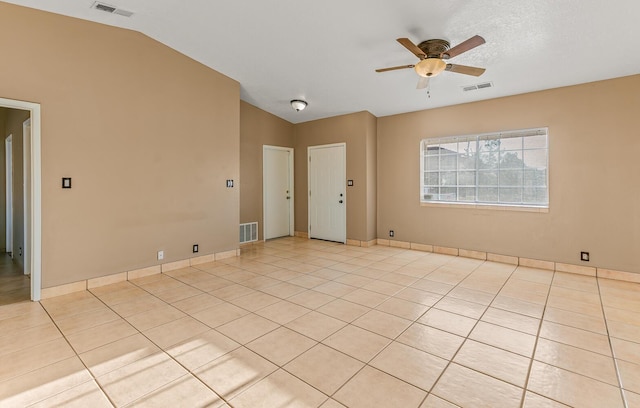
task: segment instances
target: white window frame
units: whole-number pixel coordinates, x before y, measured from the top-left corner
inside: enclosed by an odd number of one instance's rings
[[[420,143],[420,204],[427,206],[460,206],[482,208],[529,210],[540,212],[547,212],[549,207],[549,132],[547,127],[478,134],[473,135],[453,136],[423,139]],[[479,201],[478,190],[480,185],[479,176],[481,170],[479,158],[479,144],[483,140],[501,140],[529,136],[546,136],[546,147],[524,148],[524,141],[521,150],[523,157],[523,166],[522,173],[524,178],[524,155],[526,151],[537,150],[544,150],[546,154],[546,178],[545,182],[547,203],[524,201],[526,187],[523,178],[521,189],[523,199],[518,203],[501,201],[499,195],[497,201]],[[458,162],[461,153],[450,155],[443,155],[439,151],[438,167],[437,171],[441,173],[443,169],[441,161],[442,157],[456,157],[456,183],[450,187],[456,189],[455,200],[449,200],[441,198],[441,193],[435,198],[428,198],[426,193],[429,185],[424,183],[427,173],[434,173],[434,170],[425,169],[425,154],[429,146],[445,144],[455,142],[468,142],[475,143],[474,157],[475,163],[475,169],[471,168],[468,170],[460,169]],[[461,188],[475,188],[475,200],[459,201]],[[464,185],[460,184],[460,171],[474,172],[474,184]],[[500,192],[500,166],[496,170],[498,174],[498,195]],[[438,175],[438,184],[441,188],[443,182],[440,175]],[[513,152],[519,150],[507,150]]]

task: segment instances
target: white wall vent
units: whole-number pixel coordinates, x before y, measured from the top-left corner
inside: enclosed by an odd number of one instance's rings
[[[239,240],[240,244],[250,242],[254,242],[258,240],[258,224],[259,223],[255,222],[240,224],[239,236]]]
[[[468,92],[483,89],[494,87],[492,82],[484,82],[486,83],[481,83],[462,87],[463,92]]]
[[[92,8],[112,14],[115,14],[120,15],[126,17],[131,17],[134,13],[130,11],[117,8],[117,7],[96,1],[96,2],[93,3]]]

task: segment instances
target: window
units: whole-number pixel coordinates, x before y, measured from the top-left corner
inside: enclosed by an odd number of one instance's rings
[[[460,136],[432,139],[424,139],[421,143],[421,202],[429,202],[462,203],[536,207],[548,208],[549,197],[548,188],[548,128],[533,129],[467,136]]]

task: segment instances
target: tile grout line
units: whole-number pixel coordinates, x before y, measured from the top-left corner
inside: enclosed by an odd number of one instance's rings
[[[496,292],[491,301],[486,307],[482,314],[477,318],[475,323],[464,338],[460,345],[447,363],[447,364],[435,381],[429,390],[422,403],[425,403],[427,397],[432,394],[434,389],[446,371],[451,365],[453,361],[461,349],[468,340],[475,327],[480,323],[482,318],[485,314],[511,277],[512,277],[518,267],[516,264],[510,274],[504,281],[500,289]],[[456,288],[474,272],[478,270],[481,266],[485,265],[487,261],[485,259],[484,261],[449,291],[446,293],[448,294]],[[435,396],[443,400],[456,405],[458,405],[440,396],[433,394]],[[480,374],[486,375],[492,378],[496,378],[485,373]],[[463,366],[474,371],[479,372],[479,371]],[[435,307],[438,302],[436,302]]]
[[[414,324],[425,314],[435,306],[437,302],[432,306],[430,307],[424,312],[406,328],[391,340],[391,342],[384,347],[378,352],[361,368],[344,382],[331,396],[332,398],[337,393],[350,381],[363,370],[367,367],[369,367],[375,370],[381,371],[388,375],[392,376],[394,378],[420,390],[424,390],[423,389],[397,377],[394,375],[370,365],[369,362],[373,361],[378,355],[388,348],[390,344],[391,344]],[[430,272],[421,279],[423,279],[430,274],[436,271],[442,267],[449,263],[448,261],[444,264],[439,266],[435,269]],[[427,390],[425,397],[421,401],[419,406],[421,406],[424,402],[430,393],[430,390]],[[454,285],[447,293],[449,293],[463,281],[461,280],[458,284]],[[465,277],[465,280],[473,271],[469,272]],[[483,263],[482,263],[474,269],[475,270],[480,267]],[[451,261],[455,260],[457,257],[452,257]],[[443,373],[448,366],[448,363],[443,370]],[[445,293],[442,297],[439,301],[447,295]],[[434,386],[437,381],[437,379],[434,383]],[[427,353],[431,355],[431,353]]]
[[[98,387],[102,393],[113,407],[117,407],[115,403],[103,388],[101,384],[98,382],[96,377],[91,370],[87,367],[85,363],[82,359],[79,354],[69,341],[66,335],[62,331],[58,325],[55,319],[51,316],[49,312],[44,305],[41,304],[41,301],[39,301],[42,307],[58,330],[65,341],[73,351],[76,357],[81,363],[89,375],[91,376],[92,380]],[[92,296],[104,304],[96,295],[87,290]],[[61,394],[59,393],[54,395]],[[48,398],[52,396],[46,397]]]
[[[121,315],[110,306],[101,298],[97,294],[93,293],[89,288],[85,292],[89,292],[92,296],[115,314],[121,319],[135,329],[138,333],[148,340],[157,347],[162,353],[166,355],[172,360],[182,367],[190,374],[194,377],[223,401],[227,404],[230,403],[225,398],[217,393],[212,389],[190,370],[179,362],[168,353],[167,353],[165,349],[161,347],[150,339],[144,333],[127,321],[127,319]],[[49,313],[45,306],[38,302],[56,328],[65,341],[73,351],[75,355],[80,361],[98,387],[105,396],[114,407],[116,406],[109,396],[102,387],[93,373],[86,365],[80,357],[78,353],[75,349],[69,342],[66,335],[61,331],[56,321]],[[172,304],[160,298],[153,293],[150,292],[143,287],[131,281],[127,281],[136,287],[146,292],[152,296],[158,299],[167,305],[176,308]],[[130,402],[132,403],[138,400],[143,397],[151,394],[161,388],[163,386],[153,390],[146,394],[141,396],[137,399]],[[215,331],[220,334],[228,338],[229,337],[219,331],[215,328],[209,326],[210,329]],[[180,282],[186,285],[189,285],[170,275],[167,275],[167,277]],[[101,346],[100,347],[108,345],[120,340],[118,339]],[[46,399],[61,393],[57,393],[44,398]],[[239,342],[241,348],[242,347],[246,348],[247,347]],[[184,313],[188,316],[194,318],[188,313]],[[254,312],[248,311],[250,315],[251,314],[255,314]],[[255,352],[247,348],[250,352],[255,353]],[[97,325],[92,327],[97,327],[101,325]],[[204,291],[203,291],[203,293],[209,293]],[[232,321],[238,320],[237,318]],[[127,338],[132,336],[126,336]],[[280,324],[275,322],[273,323]],[[230,302],[224,301],[228,303]],[[162,325],[158,325],[157,327]]]
[[[456,288],[470,276],[478,269],[488,261],[484,261],[480,264],[470,272],[462,279],[455,285],[444,294],[437,294],[441,295],[441,299],[440,299],[431,306],[416,319],[412,321],[412,325],[415,323],[422,324],[417,321],[428,312],[433,309],[447,311],[443,309],[438,309],[436,306],[438,302],[444,298],[451,292]],[[490,304],[486,305],[485,312],[477,319],[473,319],[477,321],[470,330],[469,334],[465,337],[463,337],[463,341],[458,349],[454,354],[445,367],[442,372],[438,377],[429,391],[428,390],[425,399],[431,392],[433,388],[444,372],[448,367],[461,347],[468,338],[468,336],[475,327],[490,306]],[[393,342],[405,332],[411,325],[404,330],[391,341],[391,342],[369,360],[370,363],[374,359],[387,348]],[[413,349],[418,350],[427,354],[433,356],[446,360],[446,359],[425,351],[418,349],[415,347],[399,342],[402,344]],[[415,387],[421,390],[421,388],[407,382],[399,378],[394,375],[382,370],[385,374],[386,374]],[[425,325],[425,326],[461,337],[460,335],[453,333],[431,326]],[[424,279],[430,274],[436,271],[442,267],[448,265],[446,263],[439,266],[421,279]],[[448,312],[450,313],[458,315],[465,317],[469,317],[455,312]],[[476,302],[468,301],[468,302],[480,305],[481,306],[485,306],[485,305]],[[479,372],[483,374],[501,381],[503,380],[498,379],[485,373]],[[373,366],[371,367],[367,361],[366,365],[369,365],[372,369],[380,370]],[[518,266],[509,274],[509,277],[514,273]],[[494,295],[493,299],[498,296],[499,291]],[[507,278],[502,286],[504,286],[509,279]],[[458,259],[460,257],[453,256],[454,259]],[[471,369],[472,370],[478,372],[477,370]],[[458,299],[457,297],[452,299]],[[463,298],[458,300],[464,300]],[[483,292],[488,293],[489,292]]]
[[[194,378],[201,383],[215,395],[223,401],[223,404],[230,404],[224,397],[220,395],[203,381],[199,377],[186,367],[178,361],[162,347],[157,344],[144,333],[130,323],[122,316],[118,312],[114,310],[107,304],[98,296],[92,293],[95,297],[124,321],[128,323],[132,327],[141,335],[146,339],[157,347],[160,351],[163,354],[176,363],[181,367],[190,375]],[[129,402],[124,406],[129,406],[139,400],[151,394],[165,386],[177,380],[175,379],[163,385],[153,390],[152,390],[145,394],[140,396],[134,400]],[[139,286],[134,284],[134,285],[143,290],[144,290],[151,295],[157,298],[155,295],[147,291]],[[96,378],[96,382],[103,392],[107,395],[107,393],[101,387]],[[158,298],[166,304],[172,306],[171,304],[159,298]],[[142,359],[139,359],[134,362],[128,364],[122,367],[125,367],[130,364],[140,361]],[[211,331],[216,329],[210,327]],[[215,330],[219,333],[224,336],[225,335]],[[116,341],[109,343],[108,344],[114,343]],[[176,278],[170,277],[174,280]],[[112,403],[115,408],[116,405]],[[244,347],[241,344],[240,347]],[[91,372],[88,368],[86,369]],[[182,377],[181,375],[178,379]],[[109,398],[110,402],[112,400]],[[160,325],[155,327],[162,326]],[[175,319],[174,321],[179,319]],[[190,316],[189,314],[186,315]]]
[[[488,261],[484,261],[481,263],[468,273],[466,274],[464,278],[460,280],[457,284],[452,286],[445,294],[435,293],[440,296],[442,297],[419,316],[415,319],[410,321],[412,322],[412,324],[417,322],[417,320],[430,310],[434,308],[440,300],[446,296],[457,287],[466,279],[476,270],[486,263]],[[368,363],[370,362],[374,359],[383,351],[393,342],[400,336],[404,333],[405,329],[397,336],[390,340],[389,344],[382,349],[366,362],[363,362],[365,365],[359,370],[340,387],[335,391],[333,395],[337,392],[349,381],[363,369],[364,369],[364,367],[368,366],[374,369],[379,370]],[[440,265],[435,269],[431,271],[421,278],[416,279],[416,282],[421,279],[425,279],[427,276],[441,268],[445,266],[451,262],[455,260],[460,259],[460,257],[454,256],[452,256],[450,260],[449,260],[445,263]],[[323,343],[324,340],[332,335],[331,333],[330,335],[326,337],[326,338],[320,341],[319,342],[314,339],[311,340],[318,342],[317,343],[317,344],[312,347],[312,348],[320,344],[342,353],[342,351],[335,349],[334,348]],[[385,371],[381,371],[386,374],[391,376],[407,384],[417,388],[420,389],[420,388],[401,379]],[[283,370],[304,382],[306,384],[316,389],[314,386],[301,379],[288,371],[283,367],[285,366],[278,366]],[[364,275],[358,275],[355,271],[349,272],[343,272],[335,269],[331,269],[337,272],[342,272],[344,275],[341,276],[347,275],[345,274],[362,276]],[[349,325],[360,328],[371,333],[378,334],[367,329],[351,324],[354,322],[345,322],[346,323],[345,327]],[[377,310],[375,307],[370,307],[365,305],[361,305],[370,309],[368,312],[364,313],[366,314],[370,311]],[[516,268],[510,273],[509,278],[506,279],[502,286],[504,286],[509,279],[513,273],[517,268],[517,265]],[[414,259],[406,264],[399,267],[398,269],[402,269],[401,268],[409,265],[415,261]],[[390,273],[394,273],[396,271],[381,271],[385,273],[384,274],[380,276],[384,276]],[[362,287],[358,287],[347,284],[344,285],[355,287],[357,291],[359,289],[366,290],[368,289],[363,289]],[[386,301],[394,297],[394,295],[390,296],[386,294],[381,294],[387,296],[385,300]],[[334,318],[333,316],[327,315],[314,309],[310,310],[315,312],[320,313],[330,317]],[[236,284],[246,287],[248,287],[244,285],[242,285],[242,282],[238,282],[230,281]],[[265,292],[262,292],[260,289],[248,288],[259,292],[269,294]],[[250,271],[239,266],[238,268],[248,272],[255,273]],[[340,299],[344,300],[343,297],[347,295],[342,295],[344,296],[338,297],[337,296],[335,300]],[[339,277],[327,281],[330,282],[334,282],[335,280],[341,278]],[[404,285],[400,285],[405,287],[404,288],[404,289],[412,287],[411,285],[408,286]],[[279,298],[281,302],[282,301],[286,301],[287,298]],[[358,270],[366,268],[366,266],[355,269]],[[313,273],[314,272],[309,272],[311,273],[304,273],[304,275],[309,275]],[[172,276],[169,276],[176,280],[180,281],[179,279]],[[307,336],[303,334],[296,331],[296,333],[300,334],[306,337],[308,337]],[[272,332],[268,332],[263,335],[258,337],[259,338]],[[482,316],[478,319],[477,318],[476,324],[479,322]],[[389,258],[394,256],[395,255],[391,255],[385,258],[385,259]],[[495,298],[499,292],[499,290],[494,296],[494,300]],[[376,281],[381,280],[378,278],[372,280]],[[279,267],[279,268],[284,269],[291,270],[291,269]],[[255,312],[249,311],[249,313],[256,314]],[[411,348],[415,349],[415,347],[406,345]],[[434,355],[433,354],[426,352],[424,352],[430,355]],[[258,309],[260,310],[270,306],[265,306],[264,308]],[[280,281],[280,283],[285,282],[289,282],[287,281]],[[310,288],[306,288],[304,289],[311,290],[314,288],[308,289]],[[266,275],[257,274],[260,276],[264,276]],[[379,294],[379,292],[373,292],[371,293],[375,293]],[[224,300],[225,302],[230,303],[229,301]],[[489,308],[488,304],[485,310]],[[459,313],[451,312],[450,313],[458,314]],[[342,322],[344,322],[340,319],[336,319]],[[285,324],[281,326],[286,328]],[[246,345],[242,345],[242,347],[246,347]],[[495,378],[493,377],[488,375],[488,374],[484,374],[489,376],[490,377]],[[383,260],[379,261],[376,262],[383,262]],[[394,316],[396,315],[391,314],[389,315]],[[399,316],[395,316],[400,318],[403,318]],[[409,319],[405,318],[405,320],[411,320]],[[355,360],[360,361],[362,360],[355,359]],[[461,347],[464,342],[464,340],[462,344],[461,342]],[[280,324],[277,322],[273,322],[278,324]],[[290,259],[288,258],[282,258],[285,259]],[[470,302],[472,303],[476,303],[477,302]],[[338,331],[343,329],[342,328],[338,330]],[[438,310],[442,310],[437,308],[436,308]],[[386,313],[386,312],[381,311],[381,312]],[[354,358],[354,357],[349,356],[349,357]],[[341,262],[336,262],[339,263],[343,263]],[[318,293],[322,293],[324,292],[320,292]],[[461,299],[459,300],[463,300],[465,299]],[[483,305],[481,304],[477,303],[480,305]],[[317,390],[321,392],[323,391]],[[428,396],[429,392],[427,392]],[[223,278],[224,280],[224,277],[220,277]],[[305,315],[308,314],[307,312]],[[451,361],[450,359],[449,364]],[[383,302],[380,303],[384,303],[384,301]],[[324,259],[326,258],[321,258]],[[391,264],[394,265],[396,264]],[[387,281],[382,281],[385,282]],[[428,292],[431,293],[433,292]],[[454,298],[457,299],[459,298]],[[352,303],[354,302],[349,302]],[[387,336],[382,336],[385,337]],[[405,343],[400,343],[403,344]],[[455,358],[455,353],[454,356]],[[446,371],[446,366],[445,369]]]
[[[353,324],[354,321],[368,313],[372,311],[377,310],[374,306],[374,308],[345,300],[341,297],[338,297],[334,300],[342,300],[346,302],[351,303],[371,309],[360,316],[359,316],[351,322],[346,322],[342,320],[326,314],[320,311],[311,310],[324,315],[331,317],[340,321],[346,323],[344,327],[341,328],[337,331],[329,335],[323,339],[319,341],[312,339],[318,343],[311,348],[313,348],[320,344],[331,349],[343,354],[355,360],[364,364],[362,368],[357,371],[342,384],[329,398],[333,398],[333,396],[338,392],[354,377],[366,367],[368,366],[373,369],[384,372],[385,374],[397,379],[402,382],[419,389],[422,390],[421,388],[414,385],[404,380],[399,378],[394,375],[370,365],[369,363],[373,360],[391,344],[395,341],[395,339],[401,335],[406,329],[402,331],[402,332],[392,339],[370,330]],[[324,343],[324,341],[330,337],[334,334],[348,326],[352,326],[373,334],[383,337],[390,342],[368,360],[367,361],[363,361],[359,359],[347,354],[342,351],[335,348],[330,345]],[[294,374],[285,369],[283,364],[281,368],[290,374],[304,382],[310,386],[316,389],[318,389],[305,381]],[[434,306],[429,306],[426,311],[415,319],[416,320],[411,320],[412,324],[417,322],[417,318],[418,319],[425,313]],[[386,312],[380,311],[379,312],[388,314],[392,316],[401,318],[403,317],[397,316]],[[388,296],[386,300],[380,303],[381,304],[395,296]],[[292,329],[290,329],[301,335],[308,337]],[[405,346],[418,350],[414,347],[407,345]],[[411,287],[410,285],[405,287],[405,289]],[[354,274],[352,271],[347,274]],[[434,355],[433,354],[425,352],[430,355]],[[444,265],[440,265],[437,269]],[[410,319],[403,318],[403,319],[408,320]],[[378,293],[377,291],[372,293]],[[362,276],[361,274],[357,276]],[[334,281],[333,279],[329,281]],[[363,289],[359,287],[358,289]],[[291,360],[292,362],[295,358]],[[430,273],[434,271],[428,272]],[[283,325],[283,327],[287,327]],[[321,392],[323,391],[318,390]],[[321,293],[323,292],[318,292]]]
[[[157,344],[144,333],[136,328],[132,325],[138,332],[153,344],[157,347],[166,355],[172,360],[186,370],[188,374],[189,374],[211,391],[217,396],[226,404],[232,407],[229,400],[228,400],[223,396],[219,394],[206,383],[197,376],[193,371],[189,369],[181,363],[164,349]],[[250,349],[244,344],[238,342],[219,331],[216,327],[212,327],[194,317],[190,313],[183,312],[188,316],[198,321],[217,333],[233,341],[240,345],[235,349],[225,353],[222,355],[226,355],[231,352],[241,348],[245,348],[250,352],[258,355],[263,358],[264,358],[254,351]],[[174,306],[170,303],[165,301],[154,294],[148,291],[144,288],[132,282],[136,286],[141,289],[144,290],[152,296],[157,298],[166,304],[179,310],[182,311]],[[217,326],[218,327],[222,326],[226,324],[231,323],[251,314],[261,317],[253,312],[246,309],[242,308],[243,310],[247,310],[248,314],[239,317],[221,325]],[[170,278],[180,282],[186,285],[192,286],[188,284],[179,280],[179,279],[169,275],[166,276]],[[248,389],[234,396],[230,399],[233,399],[237,397],[250,389],[250,386]],[[132,403],[157,390],[157,389],[142,396],[136,400],[131,402]],[[108,307],[124,320],[128,322],[124,317],[120,316],[117,312],[106,305]],[[197,369],[202,367],[211,362],[208,362],[196,368]],[[265,335],[277,330],[277,328],[264,334]],[[258,382],[274,373],[272,372],[266,376],[259,381]],[[164,325],[163,324],[150,328],[148,330]],[[233,304],[225,300],[221,299],[224,302],[231,304]],[[275,365],[280,368],[277,364],[273,364]],[[202,292],[205,293],[210,293],[208,292]],[[179,320],[176,319],[172,321]],[[280,324],[275,322],[273,323]],[[219,356],[219,358],[223,356]]]
[[[396,338],[402,334],[406,329],[402,331],[399,335],[392,339],[369,330],[352,324],[352,322],[345,322],[339,319],[334,318],[333,316],[327,315],[314,309],[312,310],[340,321],[346,323],[346,325],[335,332],[330,334],[321,340],[319,341],[312,339],[318,343],[313,346],[301,354],[301,355],[305,353],[309,350],[319,345],[322,345],[338,352],[347,356],[365,365],[358,370],[350,377],[328,397],[328,399],[336,400],[332,397],[337,393],[352,379],[366,367],[369,367],[376,370],[384,372],[385,374],[397,379],[402,382],[418,389],[422,390],[422,389],[399,378],[391,374],[384,371],[378,369],[368,364],[374,359],[392,343],[394,342]],[[370,333],[376,334],[380,336],[384,337],[389,340],[389,343],[373,356],[366,362],[365,362],[347,354],[324,343],[323,342],[334,334],[341,330],[351,325],[357,327]],[[300,377],[284,368],[285,365],[299,357],[299,355],[282,366],[279,366],[281,369],[313,388],[325,395],[328,395],[317,388],[311,384],[310,384]],[[366,307],[371,310],[363,314],[363,315],[377,309],[362,305],[360,305]],[[305,337],[307,336],[292,329],[289,329]],[[335,300],[342,299],[342,297],[336,297]],[[392,297],[394,296],[388,296],[385,301]],[[348,272],[344,274],[353,274],[353,272]],[[412,324],[418,321],[416,320],[412,321]],[[431,308],[430,306],[423,314]],[[281,326],[287,328],[284,324]],[[332,282],[335,280],[330,280],[328,281]],[[346,300],[346,302],[353,303]],[[361,270],[366,267],[362,267]],[[411,286],[405,286],[406,288]],[[419,319],[422,315],[417,318]],[[356,289],[361,289],[360,287]],[[354,321],[358,319],[356,318]]]
[[[218,393],[205,383],[194,373],[175,359],[174,357],[169,354],[161,347],[154,342],[149,338],[141,331],[134,327],[141,335],[148,339],[151,343],[155,345],[165,354],[186,370],[190,374],[194,377],[206,387],[209,389],[223,401],[230,406],[232,406],[230,402],[231,400],[227,401],[226,398],[218,394]],[[241,345],[237,348],[245,348],[250,352],[255,354],[265,359],[275,365],[278,369],[270,373],[259,381],[259,382],[271,375],[279,369],[284,371],[298,379],[309,386],[317,390],[327,397],[327,398],[323,403],[332,398],[325,393],[302,379],[296,376],[292,373],[285,369],[284,366],[280,366],[272,362],[254,351],[249,348],[244,344],[239,343],[234,340],[230,338],[233,341]],[[130,282],[135,286],[145,291],[151,295],[157,298],[166,304],[175,308],[171,303],[165,301],[154,294],[150,292],[143,287],[139,285],[134,282]],[[251,341],[253,341],[266,335],[276,330],[281,327],[287,328],[286,326],[281,324],[277,322],[273,322],[279,325],[277,328],[266,333]],[[262,317],[254,312],[243,308],[241,308],[250,312],[246,315],[245,315],[224,324],[230,323],[248,315],[249,314],[253,314],[257,316]],[[126,321],[126,319],[118,314],[115,310],[112,309],[101,300],[103,299],[99,299],[104,305],[110,309],[120,317]],[[180,282],[186,285],[192,286],[184,282],[177,278],[170,275],[166,276],[170,278]],[[254,386],[252,386],[247,389],[243,391],[236,395],[234,395],[232,399],[236,398],[246,392]],[[215,331],[220,334],[228,338],[225,334],[219,331],[215,328],[207,325],[210,329]],[[229,281],[247,288],[249,287],[242,285],[242,282],[237,282]],[[324,344],[313,339],[310,339],[317,342],[312,348],[319,344]],[[258,292],[269,294],[265,292],[251,288],[249,288]],[[224,302],[231,304],[234,304],[226,300],[220,299]],[[256,311],[261,310],[265,308],[271,306],[269,305],[264,307],[256,310]],[[308,338],[307,336],[294,330],[295,332]],[[144,395],[148,395],[155,391],[154,390]],[[195,318],[188,313],[185,313],[190,317]],[[279,301],[283,301],[286,299],[279,298]],[[305,315],[310,313],[315,310],[311,310],[307,313]],[[215,277],[225,279],[223,277],[213,276]],[[242,268],[238,268],[246,271],[248,270]],[[202,291],[204,293],[211,293]],[[93,292],[92,294],[97,297]],[[193,269],[201,270],[197,268]],[[286,269],[285,267],[280,269]],[[264,274],[259,276],[265,276]],[[280,281],[283,282],[288,282],[286,281]],[[265,318],[270,321],[272,320]],[[155,327],[162,326],[160,325]],[[332,335],[326,336],[328,337]],[[227,354],[229,353],[225,353],[225,355]],[[141,396],[141,398],[145,396]],[[132,401],[132,403],[134,402],[136,401]],[[282,258],[285,259],[287,258]],[[207,323],[202,323],[205,324]],[[351,323],[346,323],[349,324]],[[288,329],[291,330],[293,329]],[[254,384],[255,385],[258,383]]]
[[[525,380],[523,387],[523,391],[521,399],[521,408],[524,408],[525,399],[528,388],[531,372],[532,367],[535,360],[535,354],[537,350],[538,343],[540,336],[542,326],[544,322],[544,318],[546,311],[547,305],[553,284],[556,275],[556,271],[552,271],[552,278],[549,284],[542,313],[535,338],[534,345],[529,363]]]
[[[600,301],[601,310],[603,314],[604,321],[607,334],[607,339],[612,355],[613,362],[615,370],[619,388],[621,395],[624,408],[629,408],[625,390],[623,387],[623,383],[615,351],[611,339],[611,334],[609,330],[609,325],[607,319],[603,301],[602,298],[602,291],[600,285],[600,281],[596,276],[596,281],[598,289],[598,293]]]
[[[340,321],[346,323],[343,327],[339,329],[335,332],[330,334],[324,338],[322,340],[318,341],[309,337],[302,333],[300,333],[292,329],[290,329],[284,325],[280,325],[280,327],[283,327],[293,331],[298,334],[310,339],[316,342],[316,344],[311,347],[311,348],[300,354],[301,355],[305,353],[309,350],[320,345],[322,345],[338,352],[344,354],[348,357],[360,362],[364,363],[363,367],[361,368],[344,382],[339,388],[330,395],[327,394],[313,385],[309,383],[295,374],[287,370],[285,367],[287,364],[299,357],[300,356],[298,356],[287,362],[281,366],[278,366],[280,365],[273,363],[277,366],[282,370],[307,385],[318,391],[324,395],[328,397],[327,398],[323,403],[323,404],[330,400],[336,400],[332,398],[341,388],[366,367],[369,366],[368,362],[363,362],[360,360],[356,358],[346,354],[341,351],[334,348],[322,342],[325,340],[330,337],[338,331],[342,330],[345,327],[352,325],[352,322],[344,322],[344,321],[340,319],[336,319],[335,317],[317,311],[316,309],[311,309],[310,312],[304,314],[306,315],[310,313],[315,311],[316,312],[335,319]],[[376,356],[378,354],[387,347],[385,346],[382,350],[372,357],[369,361],[373,360]],[[332,295],[328,295],[337,298],[327,303],[329,303],[335,300],[342,299],[342,295],[341,297],[337,297]],[[364,305],[361,305],[371,310],[363,314],[363,315],[375,309]],[[414,385],[407,383],[405,380],[397,379],[408,384],[409,385],[413,386]],[[328,280],[328,282],[333,282],[338,278],[333,278],[335,279]],[[273,331],[266,333],[264,335],[257,337],[260,338],[272,332]],[[353,272],[342,272],[345,274],[353,274]],[[360,328],[371,333],[377,334],[366,329]],[[312,288],[306,288],[304,289],[310,290],[314,289]],[[389,344],[395,340],[391,339]],[[359,269],[357,270],[362,269],[366,267],[360,267],[362,268],[357,268]],[[388,373],[384,373],[391,376],[393,376]],[[250,389],[246,389],[243,393],[247,391]],[[281,299],[281,301],[287,300],[285,299]],[[361,288],[356,287],[356,290]],[[308,275],[311,273],[308,273],[304,275]],[[355,325],[354,325],[354,327],[360,327]],[[264,359],[266,357],[260,356]],[[377,370],[375,367],[371,367],[373,368]],[[291,295],[293,296],[288,296],[291,297],[296,295]],[[322,305],[317,308],[324,306]],[[396,378],[398,378],[394,376],[392,377]],[[324,293],[322,292],[317,292],[320,293]],[[285,281],[283,282],[287,282],[289,281]],[[253,352],[253,351],[249,349],[249,350]],[[405,288],[408,287],[407,285]],[[390,298],[389,296],[387,299]],[[337,271],[340,272],[342,271]],[[350,286],[352,285],[347,285]],[[354,302],[349,302],[352,303]]]

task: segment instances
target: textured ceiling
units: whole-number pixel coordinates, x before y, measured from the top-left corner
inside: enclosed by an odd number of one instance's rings
[[[630,75],[640,73],[640,55],[637,44],[640,38],[640,2],[636,0],[537,0],[347,0],[253,0],[231,1],[194,0],[109,0],[104,3],[135,12],[130,19],[92,9],[93,0],[11,0],[12,3],[139,31],[238,81],[241,85],[241,99],[293,123],[366,110],[378,117]],[[488,70],[479,78],[445,71],[431,81],[429,99],[425,90],[416,91],[417,75],[410,69],[381,73],[373,72],[377,68],[415,63],[418,59],[394,40],[406,36],[416,43],[432,38],[444,38],[454,45],[476,34],[483,36],[487,43],[451,60],[452,63],[484,67]],[[306,99],[310,105],[302,112],[294,112],[288,102],[292,99]],[[488,81],[494,83],[492,88],[463,93],[462,87]]]

